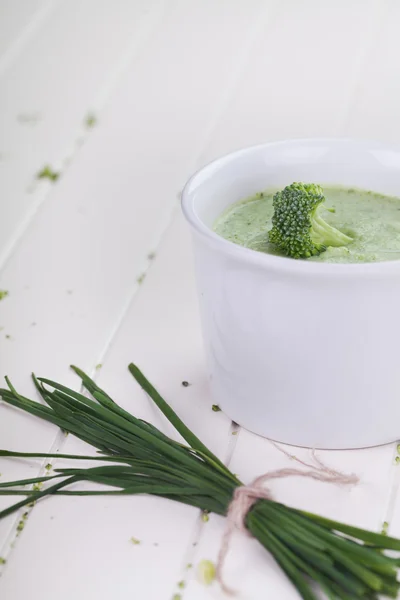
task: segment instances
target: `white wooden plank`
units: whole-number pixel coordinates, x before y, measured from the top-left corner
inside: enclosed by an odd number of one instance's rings
[[[212,139],[202,155],[200,162],[205,163],[212,158],[239,148],[276,139],[343,135],[343,122],[354,93],[354,82],[358,80],[365,55],[364,49],[381,25],[380,15],[387,3],[374,0],[340,0],[334,3],[322,3],[317,0],[288,0],[278,4],[268,27],[256,46],[250,62],[244,71],[216,128]]]
[[[1,0],[0,5],[0,72],[12,63],[13,58],[21,51],[31,35],[34,33],[36,28],[57,4],[57,0]]]
[[[242,51],[242,46],[252,34],[253,23],[265,3],[257,0],[245,6],[240,3],[221,46],[221,33],[230,3],[226,1],[216,4],[210,1],[191,6],[182,0],[172,5],[171,11],[149,49],[134,62],[112,104],[82,150],[79,159],[62,178],[27,232],[21,244],[6,266],[0,285],[11,293],[0,305],[0,320],[5,328],[0,339],[0,364],[23,392],[31,391],[28,375],[32,369],[73,384],[67,365],[74,361],[89,370],[98,362],[137,287],[136,279],[148,263],[147,254],[153,250],[169,220],[172,207],[176,205],[176,194],[192,168],[203,140],[203,133],[214,114]],[[8,448],[34,448],[46,451],[55,436],[39,423],[33,428],[30,419],[10,410],[1,422],[1,444]],[[4,521],[0,532],[2,541],[9,534],[10,521]],[[3,477],[10,476],[5,465]],[[207,45],[202,44],[207,35]]]
[[[348,135],[361,138],[375,139],[398,143],[400,135],[400,126],[397,118],[400,95],[400,83],[397,73],[397,61],[399,50],[398,43],[397,24],[400,17],[400,5],[396,2],[390,2],[386,20],[384,25],[379,33],[371,42],[371,50],[368,62],[364,67],[364,73],[355,90],[355,99],[351,110],[348,116],[347,129]]]
[[[114,498],[80,498],[73,501],[66,497],[44,502],[33,510],[21,539],[0,582],[0,590],[9,600],[19,598],[28,590],[40,589],[41,600],[50,600],[58,580],[62,578],[63,584],[57,591],[58,600],[65,600],[83,593],[89,585],[91,595],[99,599],[108,597],[112,586],[118,581],[117,598],[127,598],[130,592],[144,599],[170,597],[181,578],[182,558],[192,546],[199,512],[164,500],[144,497],[126,498],[121,502]],[[154,423],[170,435],[174,435],[172,429],[137,385],[127,370],[128,363],[135,360],[177,412],[214,452],[223,457],[229,440],[230,420],[221,413],[214,413],[207,389],[189,243],[186,227],[180,213],[169,230],[152,267],[108,353],[98,374],[98,381],[123,407],[138,416]],[[40,570],[31,569],[23,579],[17,576],[34,546],[37,563],[46,565],[46,589],[38,585],[43,576]],[[92,450],[70,435],[62,452],[86,454]],[[142,541],[134,547],[129,542],[131,535]],[[181,386],[182,379],[191,383],[188,387]],[[82,562],[82,553],[90,558]],[[158,577],[149,576],[154,569]],[[61,561],[66,553],[69,561]],[[56,468],[66,461],[56,462]]]
[[[97,114],[112,91],[115,77],[126,57],[136,50],[136,40],[151,31],[162,15],[163,0],[131,2],[121,0],[111,3],[106,0],[72,0],[58,4],[36,29],[30,40],[12,62],[12,68],[5,69],[0,78],[0,180],[2,215],[0,222],[0,266],[4,263],[31,218],[49,191],[49,184],[44,181],[37,182],[37,174],[47,165],[61,172],[78,149],[81,136],[86,132],[85,120],[92,110]]]

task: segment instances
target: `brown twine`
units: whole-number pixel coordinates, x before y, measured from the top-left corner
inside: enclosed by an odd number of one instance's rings
[[[358,483],[359,479],[355,474],[347,475],[326,466],[316,455],[313,449],[312,456],[317,466],[307,463],[292,455],[275,443],[271,442],[278,450],[293,460],[309,468],[311,470],[302,470],[295,468],[283,468],[263,474],[255,479],[249,485],[236,487],[226,515],[227,522],[225,531],[223,535],[216,566],[216,578],[225,594],[233,595],[237,593],[225,584],[222,572],[229,549],[232,536],[236,529],[248,536],[252,537],[245,524],[246,517],[249,511],[256,502],[261,499],[272,500],[273,497],[269,489],[263,486],[267,481],[294,476],[304,477],[324,482],[346,485]]]

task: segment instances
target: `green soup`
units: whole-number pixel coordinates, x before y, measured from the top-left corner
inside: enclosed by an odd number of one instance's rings
[[[400,259],[400,198],[387,196],[358,189],[347,189],[339,187],[325,187],[324,192],[326,199],[325,206],[335,212],[325,211],[322,216],[326,222],[354,239],[347,247],[328,247],[326,251],[317,256],[306,259],[311,261],[337,263],[361,263],[394,260]],[[277,255],[282,255],[268,240],[268,233],[272,225],[273,206],[272,202],[275,191],[268,190],[257,194],[251,198],[234,204],[218,217],[214,225],[214,231],[229,241],[257,251]]]

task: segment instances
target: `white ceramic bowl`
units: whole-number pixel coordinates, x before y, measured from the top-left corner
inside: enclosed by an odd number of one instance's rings
[[[296,181],[359,187],[400,196],[400,149],[380,144],[337,139],[314,139],[270,143],[239,151],[215,161],[202,169],[191,178],[183,192],[183,211],[192,229],[199,300],[211,387],[214,399],[227,415],[244,427],[265,437],[291,444],[319,448],[353,448],[382,444],[398,439],[400,431],[400,261],[363,264],[326,264],[289,259],[256,252],[225,240],[212,231],[213,221],[228,205],[269,187],[282,187]]]

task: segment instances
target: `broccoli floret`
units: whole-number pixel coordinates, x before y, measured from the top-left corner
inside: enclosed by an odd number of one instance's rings
[[[325,199],[322,188],[315,184],[293,183],[275,194],[273,200],[274,212],[272,220],[272,228],[269,232],[269,242],[276,245],[285,255],[294,258],[308,258],[319,254],[326,250],[328,246],[345,246],[351,242],[351,238],[325,222],[321,215],[322,210],[327,210],[323,205]]]

